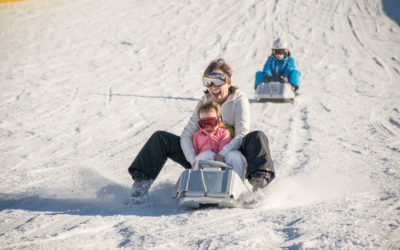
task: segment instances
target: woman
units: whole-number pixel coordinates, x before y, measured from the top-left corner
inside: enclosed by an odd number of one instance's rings
[[[131,165],[128,170],[135,182],[132,189],[132,196],[139,197],[146,194],[168,158],[189,169],[195,164],[195,151],[192,142],[193,136],[198,129],[197,123],[198,119],[197,112],[200,102],[214,101],[220,105],[222,116],[222,121],[227,125],[231,126],[231,132],[234,137],[230,143],[226,145],[222,151],[214,157],[215,160],[224,162],[226,154],[230,151],[235,150],[243,154],[247,161],[247,169],[246,176],[252,185],[254,190],[264,187],[275,177],[275,172],[270,152],[267,138],[263,132],[259,131],[254,131],[249,134],[250,120],[249,102],[245,94],[241,92],[235,87],[231,85],[232,70],[223,59],[217,59],[209,64],[203,75],[203,83],[207,90],[199,103],[180,137],[165,131],[157,131],[151,136],[139,153]]]

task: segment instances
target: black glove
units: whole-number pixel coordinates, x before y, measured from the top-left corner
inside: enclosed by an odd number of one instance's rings
[[[288,82],[287,77],[288,76],[279,76],[279,82],[282,83],[287,83]]]
[[[266,83],[273,81],[273,77],[270,75],[265,75],[263,81]]]

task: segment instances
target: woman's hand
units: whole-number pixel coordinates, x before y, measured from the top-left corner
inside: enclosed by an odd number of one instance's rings
[[[225,160],[224,156],[220,155],[221,154],[217,154],[214,156],[214,160],[216,161],[225,162]]]

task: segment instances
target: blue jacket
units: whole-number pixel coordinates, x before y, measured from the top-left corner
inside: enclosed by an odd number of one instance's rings
[[[272,76],[275,75],[286,76],[290,76],[290,75],[295,68],[295,62],[293,58],[289,56],[288,56],[281,60],[279,60],[274,56],[270,56],[264,66],[263,72],[265,77],[265,75],[270,75]]]

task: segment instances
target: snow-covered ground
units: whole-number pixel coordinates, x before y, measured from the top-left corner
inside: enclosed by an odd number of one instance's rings
[[[348,249],[398,249],[400,245],[400,53],[399,2],[372,0],[332,0],[328,1],[306,0],[239,0],[235,1],[167,0],[119,0],[41,1],[36,0],[0,4],[0,248],[57,249],[111,249],[115,248],[152,249],[267,249],[337,248]],[[129,206],[124,204],[132,182],[127,169],[149,136],[158,129],[180,134],[203,91],[201,76],[208,62],[222,56],[233,68],[233,83],[249,96],[252,115],[251,129],[263,130],[269,137],[277,178],[264,190],[259,191],[260,201],[251,208],[182,210],[172,198],[172,189],[183,168],[169,160],[150,191],[150,200],[146,204]],[[302,74],[302,87],[294,104],[256,103],[253,96],[254,73],[261,69],[270,52],[272,41],[280,35],[290,41],[292,53]],[[385,1],[393,15],[390,19],[384,12]]]

